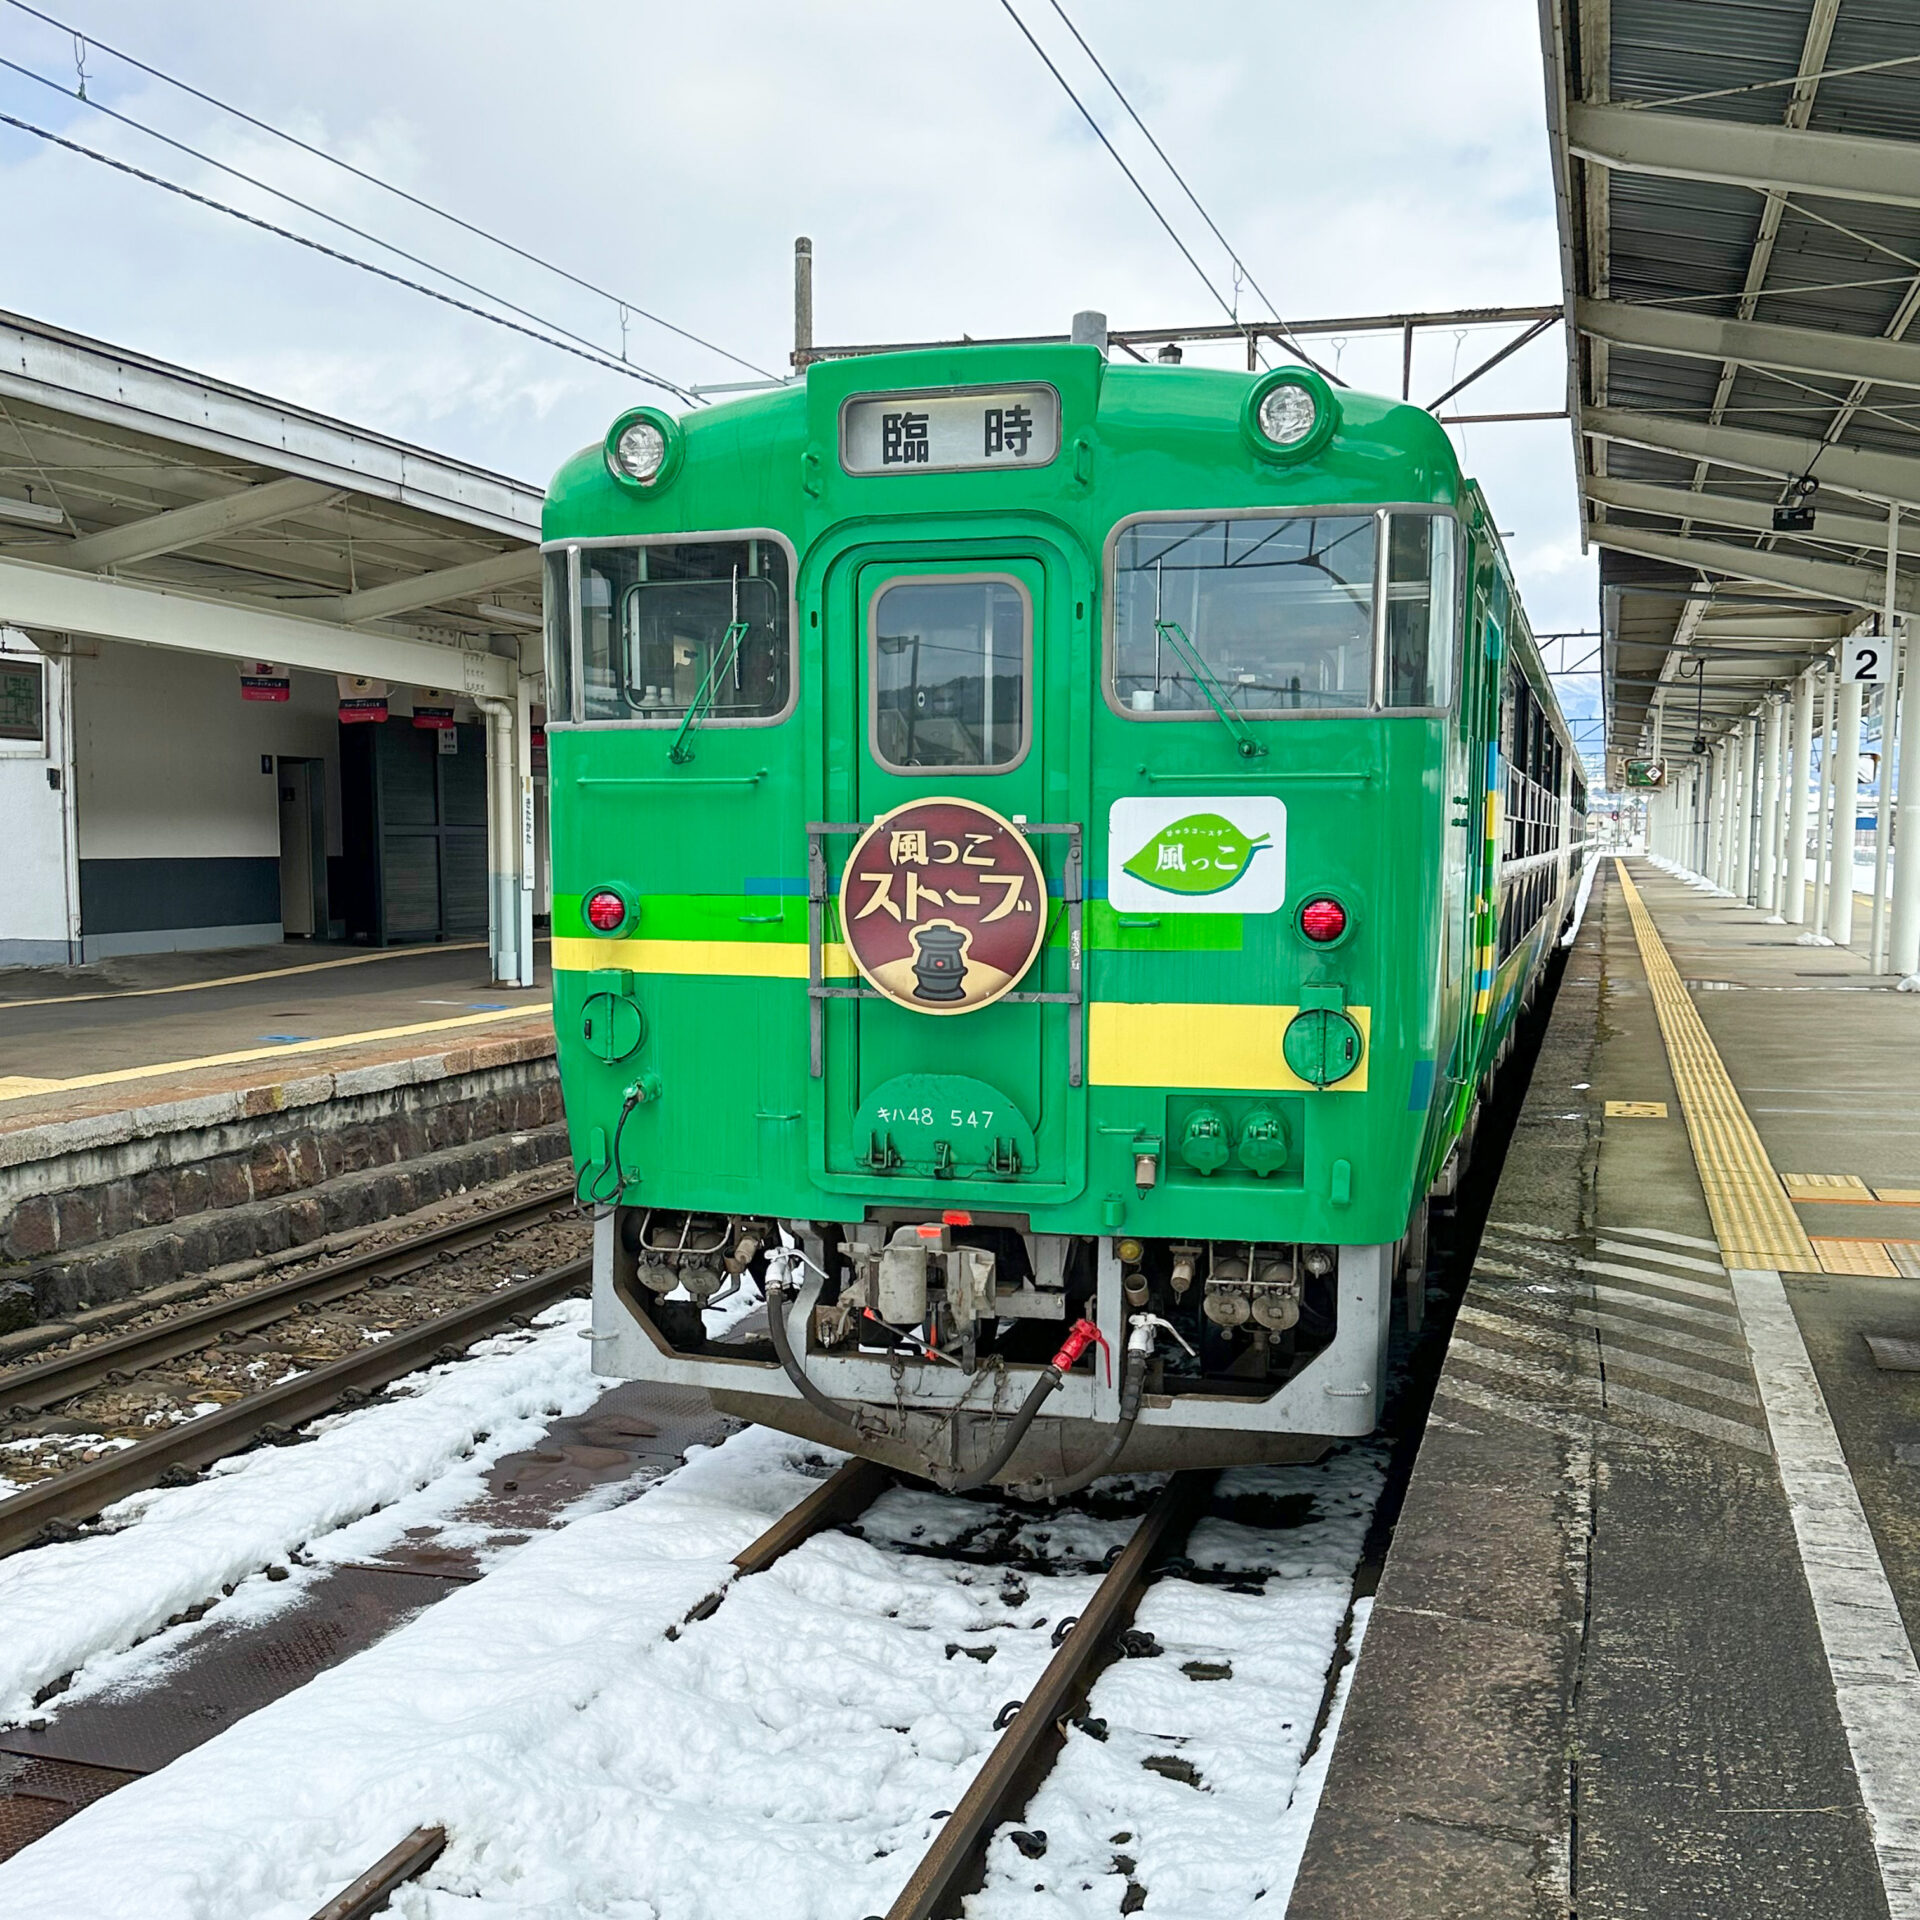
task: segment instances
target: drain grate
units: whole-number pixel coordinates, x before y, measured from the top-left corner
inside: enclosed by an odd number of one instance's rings
[[[139,1773],[70,1762],[0,1749],[0,1861],[11,1857],[86,1806],[140,1777]]]

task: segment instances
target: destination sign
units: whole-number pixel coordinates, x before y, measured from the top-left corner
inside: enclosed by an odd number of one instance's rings
[[[1050,385],[917,392],[854,398],[845,403],[841,417],[841,461],[848,474],[910,473],[1045,466],[1059,454],[1061,403]]]

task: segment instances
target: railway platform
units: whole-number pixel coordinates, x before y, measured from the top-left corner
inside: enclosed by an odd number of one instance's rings
[[[1902,1916],[1920,1913],[1920,1680],[1910,1643],[1920,1599],[1920,1009],[1847,952],[1796,944],[1795,931],[1635,860],[1605,862],[1566,970],[1437,1385],[1291,1906],[1291,1920],[1494,1920],[1658,1914],[1665,1920]]]
[[[0,975],[0,1340],[156,1288],[189,1285],[428,1206],[454,1192],[558,1161],[565,1153],[545,966],[530,991],[491,986],[484,942],[376,950],[324,946],[142,956],[88,968],[12,969]]]

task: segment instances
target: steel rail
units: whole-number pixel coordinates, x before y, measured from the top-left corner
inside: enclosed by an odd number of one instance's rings
[[[994,1831],[1026,1801],[1049,1744],[1060,1740],[1062,1719],[1078,1704],[1099,1658],[1130,1621],[1163,1548],[1179,1542],[1196,1519],[1215,1478],[1211,1471],[1176,1473],[1156,1499],[980,1769],[885,1916],[885,1920],[939,1920],[958,1911],[958,1900],[976,1884],[984,1850]]]
[[[90,1519],[115,1500],[153,1486],[175,1469],[194,1472],[272,1430],[296,1427],[333,1409],[345,1399],[367,1394],[439,1357],[455,1357],[468,1344],[517,1316],[539,1310],[578,1288],[591,1274],[591,1256],[583,1256],[539,1275],[510,1285],[359,1352],[251,1396],[105,1458],[71,1470],[0,1501],[0,1556],[35,1543],[49,1525]]]
[[[385,1910],[394,1891],[430,1866],[447,1845],[446,1829],[433,1826],[419,1828],[383,1856],[379,1861],[316,1912],[312,1920],[363,1920]]]
[[[877,1463],[856,1457],[847,1462],[735,1556],[732,1563],[741,1577],[763,1572],[786,1554],[829,1527],[863,1512],[892,1482],[892,1473]],[[383,1910],[391,1893],[432,1864],[447,1843],[444,1828],[423,1825],[312,1916],[314,1920],[361,1920]],[[682,1625],[709,1618],[724,1601],[726,1588],[708,1594],[686,1612]]]
[[[316,1270],[210,1306],[180,1314],[155,1327],[100,1340],[52,1358],[0,1372],[0,1406],[17,1418],[73,1397],[123,1373],[130,1374],[197,1350],[229,1334],[242,1334],[284,1318],[308,1304],[321,1303],[399,1277],[448,1253],[465,1251],[531,1225],[572,1202],[570,1187],[558,1187],[382,1248],[336,1261]]]

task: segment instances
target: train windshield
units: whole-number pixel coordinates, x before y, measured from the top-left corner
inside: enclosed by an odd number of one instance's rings
[[[1453,522],[1442,514],[1365,512],[1149,520],[1124,527],[1115,544],[1113,688],[1121,709],[1132,714],[1202,718],[1225,704],[1253,718],[1444,705],[1454,606]]]
[[[584,548],[580,551],[579,626],[582,716],[590,721],[677,722],[695,705],[713,722],[777,719],[787,710],[792,686],[788,559],[784,546],[770,537]]]

